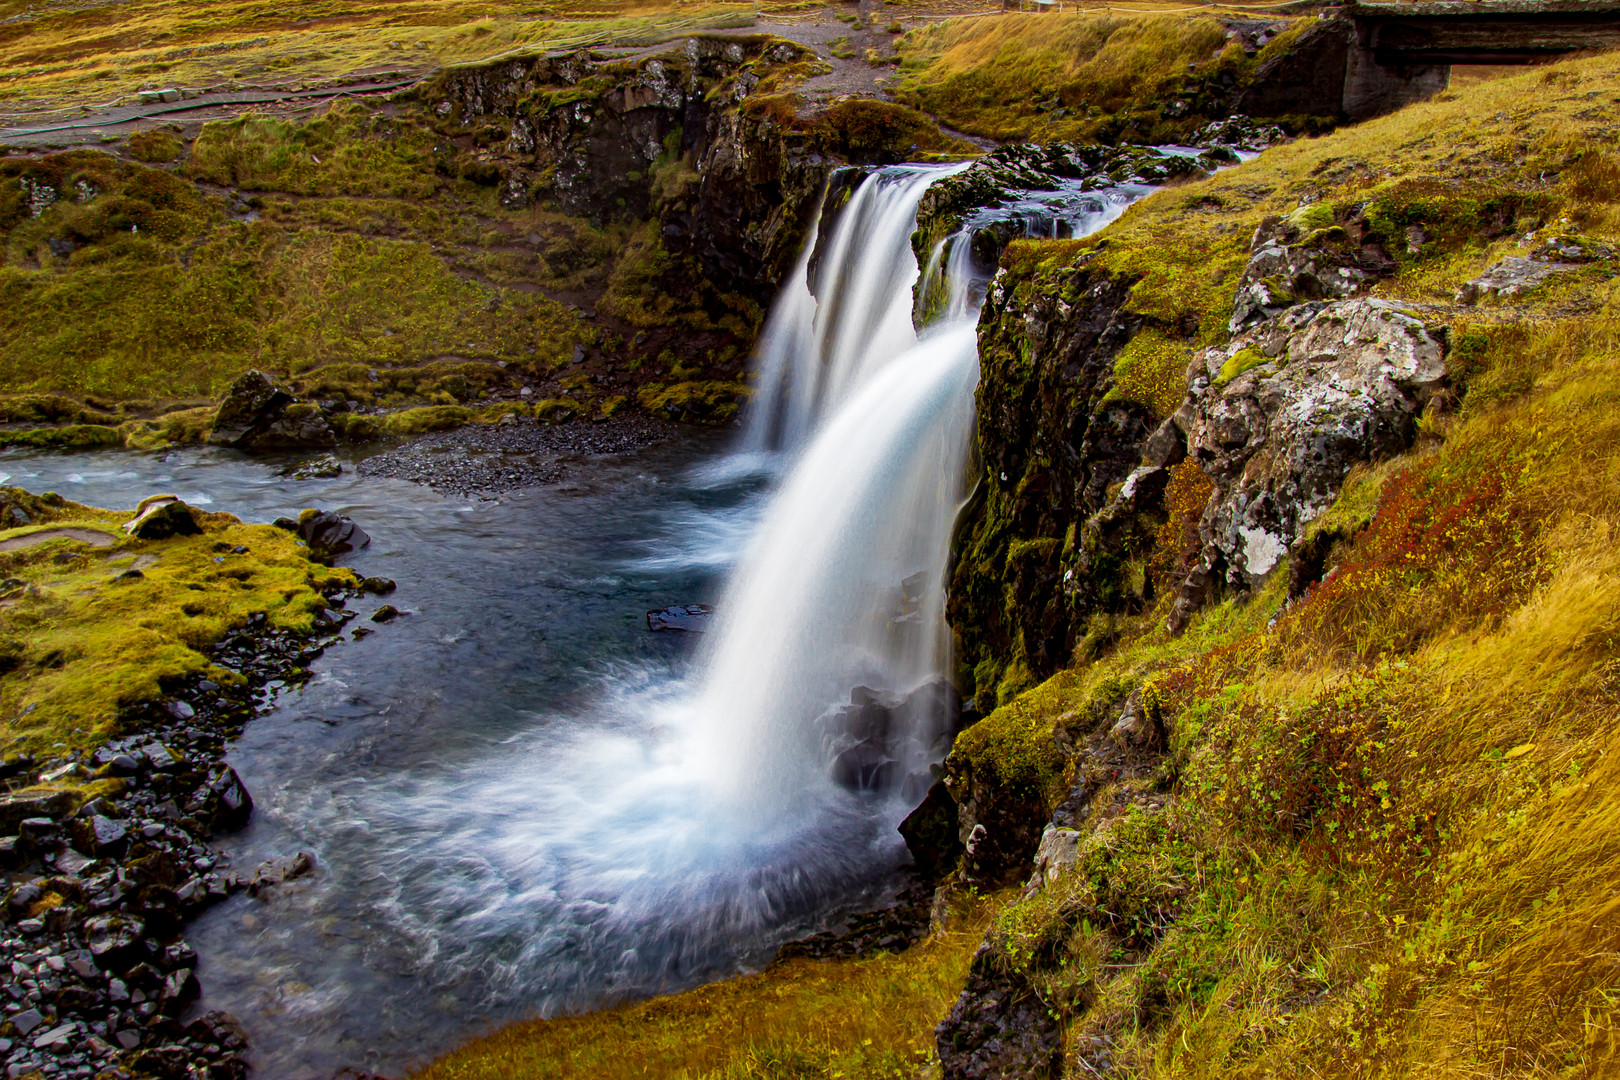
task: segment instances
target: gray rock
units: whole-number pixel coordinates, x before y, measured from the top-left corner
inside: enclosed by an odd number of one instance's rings
[[[219,409],[208,440],[211,444],[249,450],[324,447],[336,445],[336,436],[318,405],[298,402],[292,391],[275,378],[257,370],[248,370],[233,383]]]
[[[74,796],[66,791],[48,792],[23,792],[0,795],[0,833],[15,833],[24,819],[43,817],[59,817],[68,813],[74,806]]]
[[[1508,256],[1478,277],[1469,281],[1456,294],[1458,304],[1475,305],[1486,299],[1505,299],[1517,296],[1538,288],[1555,275],[1576,270],[1578,265],[1537,257]]]
[[[38,1010],[30,1008],[11,1017],[11,1021],[20,1036],[27,1036],[44,1022],[44,1018]]]
[[[144,540],[160,540],[178,536],[198,535],[203,531],[196,510],[174,496],[157,496],[144,499],[138,509],[136,517],[123,525],[123,529],[134,538]]]
[[[1213,483],[1215,490],[1200,520],[1201,561],[1178,601],[1171,625],[1178,626],[1219,578],[1240,589],[1253,587],[1275,568],[1305,525],[1334,500],[1352,464],[1400,451],[1411,443],[1416,417],[1447,375],[1443,347],[1415,312],[1383,300],[1357,300],[1299,305],[1250,329],[1226,346],[1203,351],[1189,369],[1190,394],[1173,418],[1186,437],[1188,450]]]

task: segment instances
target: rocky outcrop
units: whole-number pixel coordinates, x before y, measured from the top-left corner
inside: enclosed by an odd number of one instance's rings
[[[993,949],[986,943],[975,953],[965,988],[947,1017],[936,1027],[936,1047],[945,1080],[1044,1080],[1058,1075],[1061,1063],[1061,1029],[1058,1019],[1027,980],[1005,969]]]
[[[1482,275],[1465,283],[1456,296],[1456,303],[1472,306],[1488,300],[1510,299],[1538,288],[1554,276],[1576,270],[1581,264],[1614,258],[1616,253],[1611,246],[1572,236],[1559,236],[1548,240],[1527,256],[1509,256],[1494,265]]]
[[[324,448],[337,444],[337,437],[319,405],[298,401],[292,390],[272,376],[257,370],[248,370],[233,382],[217,413],[208,441],[213,445],[253,451],[260,450]]]
[[[1203,548],[1197,568],[1178,599],[1177,625],[1219,580],[1239,591],[1255,586],[1281,562],[1305,525],[1333,501],[1351,464],[1400,451],[1411,443],[1415,419],[1446,376],[1443,342],[1414,310],[1379,299],[1300,304],[1234,338],[1229,345],[1200,352],[1189,370],[1189,397],[1172,419],[1185,436],[1189,453],[1215,487],[1199,525]]]
[[[1109,398],[1116,355],[1141,327],[1141,320],[1123,311],[1133,281],[1092,270],[1082,263],[1035,279],[1014,266],[995,279],[981,317],[979,338],[981,370],[977,415],[979,451],[983,466],[978,501],[961,534],[949,589],[948,613],[961,657],[973,670],[963,673],[982,709],[995,703],[996,688],[1008,670],[1020,666],[1039,676],[1066,663],[1082,630],[1084,605],[1116,602],[1108,565],[1079,580],[1071,572],[1078,536],[1075,527],[1108,504],[1110,486],[1121,483],[1139,463],[1144,442],[1158,424],[1147,406]]]
[[[811,58],[799,45],[764,36],[730,39],[694,36],[673,44],[664,52],[633,60],[601,60],[587,53],[527,57],[454,69],[423,87],[419,94],[448,134],[471,136],[480,149],[457,160],[456,169],[495,184],[508,207],[540,201],[593,221],[656,219],[659,244],[678,261],[690,256],[719,291],[739,293],[765,304],[796,250],[829,163],[796,143],[774,110],[755,106],[768,97],[760,85],[783,67]]]

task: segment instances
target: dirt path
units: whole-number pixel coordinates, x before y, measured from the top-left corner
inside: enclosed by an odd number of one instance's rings
[[[99,144],[107,134],[123,135],[177,118],[192,123],[231,118],[245,106],[289,103],[314,104],[342,97],[387,93],[413,85],[423,76],[419,74],[407,77],[299,90],[269,88],[252,90],[207,92],[191,99],[174,102],[115,107],[86,117],[27,126],[0,128],[0,144],[30,148],[53,146]]]

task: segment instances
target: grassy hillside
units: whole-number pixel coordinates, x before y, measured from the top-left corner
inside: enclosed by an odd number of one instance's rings
[[[1163,334],[1120,357],[1121,390],[1172,407],[1192,348],[1222,337],[1234,287],[1259,219],[1313,202],[1357,206],[1401,229],[1424,226],[1379,294],[1422,305],[1427,319],[1450,327],[1452,389],[1409,453],[1357,470],[1314,530],[1333,532],[1336,573],[1285,612],[1286,565],[1254,596],[1204,611],[1180,637],[1162,629],[1168,602],[1111,623],[1100,649],[970,728],[957,749],[1057,797],[1081,776],[1094,788],[1077,868],[996,914],[984,964],[1034,992],[1061,1021],[1069,1077],[1606,1076],[1620,1067],[1615,1004],[1620,898],[1620,553],[1620,306],[1613,259],[1591,263],[1513,301],[1458,308],[1455,289],[1542,230],[1620,240],[1620,152],[1612,127],[1620,59],[1601,55],[1486,83],[1360,127],[1274,149],[1244,167],[1154,196],[1092,242],[1015,244],[1004,265],[1036,287],[1085,256],[1138,276],[1131,309],[1146,315],[1196,315],[1186,338]],[[860,1049],[867,1034],[830,1025],[819,1057],[800,1063],[719,1050],[688,996],[662,1002],[656,1046],[682,1045],[687,1076],[910,1076]],[[516,1028],[435,1066],[434,1076],[520,1076],[518,1047],[543,1047],[559,1062],[611,1041],[634,1012]],[[1123,781],[1106,763],[1099,708],[1134,689],[1168,735],[1156,764]],[[735,1014],[771,1016],[785,1038],[814,1026],[815,1009],[787,1013],[768,976],[724,990]],[[920,1026],[888,1035],[896,1049],[926,1041],[941,998],[897,984],[885,1007]],[[1183,466],[1171,497],[1197,510],[1199,478]],[[861,965],[826,963],[822,978],[863,986]],[[1173,557],[1185,534],[1167,527],[1159,555]]]

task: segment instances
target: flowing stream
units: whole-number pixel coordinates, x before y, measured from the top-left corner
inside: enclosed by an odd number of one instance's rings
[[[761,339],[758,398],[741,441],[726,452],[704,435],[616,460],[575,463],[577,481],[484,504],[431,496],[405,483],[351,478],[295,485],[263,464],[220,452],[0,457],[13,482],[107,506],[162,489],[261,521],[314,503],[354,515],[375,537],[355,565],[400,580],[396,605],[412,613],[369,638],[332,647],[311,681],[250,727],[230,755],[259,805],[251,826],[224,844],[243,873],[265,858],[314,851],[321,871],[256,900],[239,895],[193,925],[207,1007],[231,1010],[248,1026],[262,1080],[327,1077],[343,1065],[395,1074],[489,1025],[674,990],[765,963],[779,945],[892,895],[909,860],[896,830],[948,746],[952,713],[936,684],[947,665],[942,585],[952,525],[963,497],[978,368],[974,325],[985,282],[963,234],[928,262],[950,292],[945,317],[919,334],[911,320],[919,271],[909,243],[925,187],[962,166],[899,166],[871,172],[832,222],[818,222]],[[718,614],[703,637],[647,633],[642,612],[670,603],[711,600]],[[1075,235],[1104,225],[1140,192],[1115,188],[1068,210]],[[880,730],[851,722],[851,702],[887,706]]]

